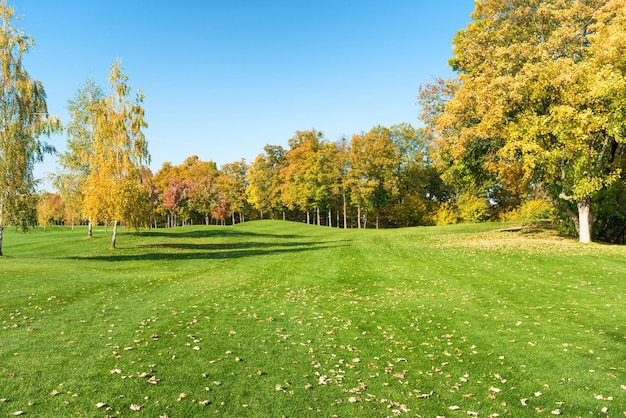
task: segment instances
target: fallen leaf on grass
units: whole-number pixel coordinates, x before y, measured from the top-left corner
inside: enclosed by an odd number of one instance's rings
[[[143,407],[143,405],[133,404],[131,404],[130,407],[131,410],[134,411],[138,411],[142,409]]]
[[[561,415],[561,410],[559,409],[555,409],[557,410],[553,410],[552,409],[551,414],[556,415]]]
[[[55,396],[60,393],[58,390],[52,390],[50,393],[51,396]]]
[[[100,402],[95,405],[96,407],[97,408],[101,408],[107,405],[105,404],[107,403]]]
[[[15,416],[16,416],[24,414],[24,412],[22,411],[16,411],[11,414]]]
[[[460,407],[456,405],[452,405],[454,406],[450,406],[449,409],[454,411],[459,410],[460,410]]]

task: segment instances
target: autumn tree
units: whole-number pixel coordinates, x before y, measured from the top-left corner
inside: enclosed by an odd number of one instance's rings
[[[387,221],[393,225],[400,226],[426,225],[431,223],[431,217],[438,207],[439,202],[447,199],[449,195],[431,159],[431,150],[433,139],[433,134],[429,129],[421,128],[415,128],[407,123],[393,125],[388,128],[389,135],[398,150],[396,172],[397,179],[396,192],[391,195],[391,202],[388,210]]]
[[[142,183],[141,173],[142,165],[148,162],[150,158],[143,130],[148,125],[144,118],[143,95],[138,91],[134,102],[129,98],[130,89],[120,61],[118,60],[111,67],[109,78],[111,94],[94,105],[95,126],[91,152],[91,166],[87,181],[85,208],[87,214],[92,218],[113,224],[111,247],[116,248],[117,228],[119,222],[136,223],[135,216],[144,209],[138,204],[138,197],[149,198],[149,192],[146,185]]]
[[[66,151],[60,154],[58,158],[60,169],[54,180],[54,184],[66,202],[68,211],[74,226],[74,219],[78,216],[87,216],[89,221],[88,236],[92,236],[93,219],[84,212],[84,201],[89,198],[86,194],[87,183],[92,169],[92,160],[94,148],[94,138],[97,120],[97,110],[100,103],[104,98],[104,92],[92,79],[88,79],[82,87],[78,90],[73,99],[69,100],[67,108],[70,116],[70,121],[66,129],[67,136]]]
[[[397,167],[399,163],[400,153],[399,146],[393,142],[388,128],[377,126],[366,133],[361,135],[354,135],[351,140],[350,149],[350,184],[353,201],[359,212],[358,220],[360,228],[361,212],[362,207],[373,210],[376,215],[376,227],[380,227],[380,213],[389,205],[394,194],[397,193],[398,177]]]
[[[436,122],[444,136],[440,144],[453,162],[479,159],[481,167],[503,179],[513,172],[518,179],[537,187],[541,185],[554,197],[566,202],[574,202],[571,213],[581,242],[590,242],[592,224],[591,203],[598,193],[621,179],[626,125],[624,43],[626,32],[624,0],[590,0],[573,2],[564,0],[489,0],[476,3],[470,24],[456,35],[454,42],[454,58],[449,62],[458,75],[460,86]]]
[[[223,164],[220,168],[220,174],[217,179],[218,186],[222,193],[224,198],[228,200],[232,218],[232,223],[235,224],[235,213],[239,213],[239,221],[244,223],[245,219],[244,212],[248,203],[246,199],[246,192],[248,164],[243,159],[232,163]]]
[[[45,232],[48,225],[53,224],[60,224],[63,222],[65,215],[65,206],[61,196],[57,193],[52,193],[44,192],[39,194],[39,198],[37,204],[37,221],[39,226],[43,227],[44,231]]]
[[[162,207],[168,211],[168,218],[167,225],[170,227],[177,226],[179,216],[184,223],[191,218],[191,208],[190,201],[193,191],[196,186],[196,183],[179,177],[174,177],[169,180],[168,186],[163,195]]]
[[[211,174],[207,173],[195,181],[195,185],[190,191],[190,208],[199,214],[203,215],[206,226],[210,223],[211,214],[219,204],[222,196],[218,187],[216,177]]]
[[[282,200],[281,193],[281,187],[282,183],[280,173],[285,165],[285,157],[286,151],[282,146],[266,145],[264,148],[264,153],[259,154],[250,166],[247,173],[248,181],[246,192],[248,202],[256,209],[260,212],[262,219],[265,212],[269,212],[272,219],[275,210],[282,210],[284,218],[284,212],[285,206]]]
[[[329,186],[324,180],[323,163],[323,149],[325,141],[323,133],[315,130],[299,131],[288,141],[290,148],[285,156],[286,163],[281,172],[282,187],[281,191],[284,202],[289,209],[298,209],[306,213],[306,221],[310,223],[310,211],[315,210],[317,223],[320,224],[320,209],[326,204],[329,194]]]
[[[34,219],[36,200],[34,193],[37,182],[33,174],[34,165],[43,159],[44,154],[53,152],[54,148],[38,138],[60,131],[61,125],[58,119],[47,114],[46,94],[41,82],[31,78],[23,66],[23,57],[34,44],[33,38],[26,35],[19,29],[14,26],[14,9],[7,5],[6,0],[0,0],[0,105],[0,257],[2,253],[2,232],[6,225],[19,225],[25,230]]]

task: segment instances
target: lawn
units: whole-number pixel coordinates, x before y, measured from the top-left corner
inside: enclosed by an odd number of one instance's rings
[[[255,221],[231,227],[195,227],[120,233],[117,250],[108,250],[109,234],[96,229],[94,239],[85,239],[86,230],[56,227],[24,233],[5,231],[4,256],[0,260],[0,416],[24,415],[41,417],[84,416],[188,417],[193,416],[381,417],[390,416],[458,417],[477,416],[626,416],[626,248],[620,246],[584,245],[543,232],[520,230],[501,223],[389,230],[343,230],[277,221]]]

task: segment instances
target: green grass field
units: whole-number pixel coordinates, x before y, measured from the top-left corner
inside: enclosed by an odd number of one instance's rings
[[[24,415],[42,417],[87,416],[187,417],[196,416],[350,417],[387,416],[461,417],[474,416],[626,416],[626,247],[581,244],[542,233],[528,233],[500,224],[383,230],[342,230],[285,222],[257,221],[230,227],[200,227],[121,233],[116,251],[108,249],[109,236],[99,229],[91,240],[83,229],[50,228],[25,234],[5,230],[4,256],[0,260],[0,416]]]

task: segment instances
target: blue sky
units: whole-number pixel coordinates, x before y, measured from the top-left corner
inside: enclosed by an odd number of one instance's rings
[[[145,109],[149,127],[146,132],[152,157],[151,169],[156,172],[166,160],[179,165],[187,156],[197,155],[203,160],[213,160],[219,165],[244,158],[250,163],[266,144],[287,146],[288,139],[298,130],[318,129],[331,141],[382,125],[407,122],[418,126],[416,98],[419,86],[439,76],[452,76],[446,62],[451,57],[451,41],[455,33],[467,25],[474,2],[470,0],[318,0],[314,1],[258,0],[183,0],[176,2],[157,0],[58,0],[52,1],[8,0],[22,20],[18,25],[35,38],[36,45],[25,58],[25,66],[31,76],[42,81],[47,92],[49,111],[67,121],[66,105],[89,76],[106,90],[109,67],[117,58],[121,59],[133,91],[139,88],[146,94]],[[56,156],[46,156],[46,162],[37,169],[38,176],[55,170]],[[65,150],[65,137],[59,136],[50,141],[60,151]]]

